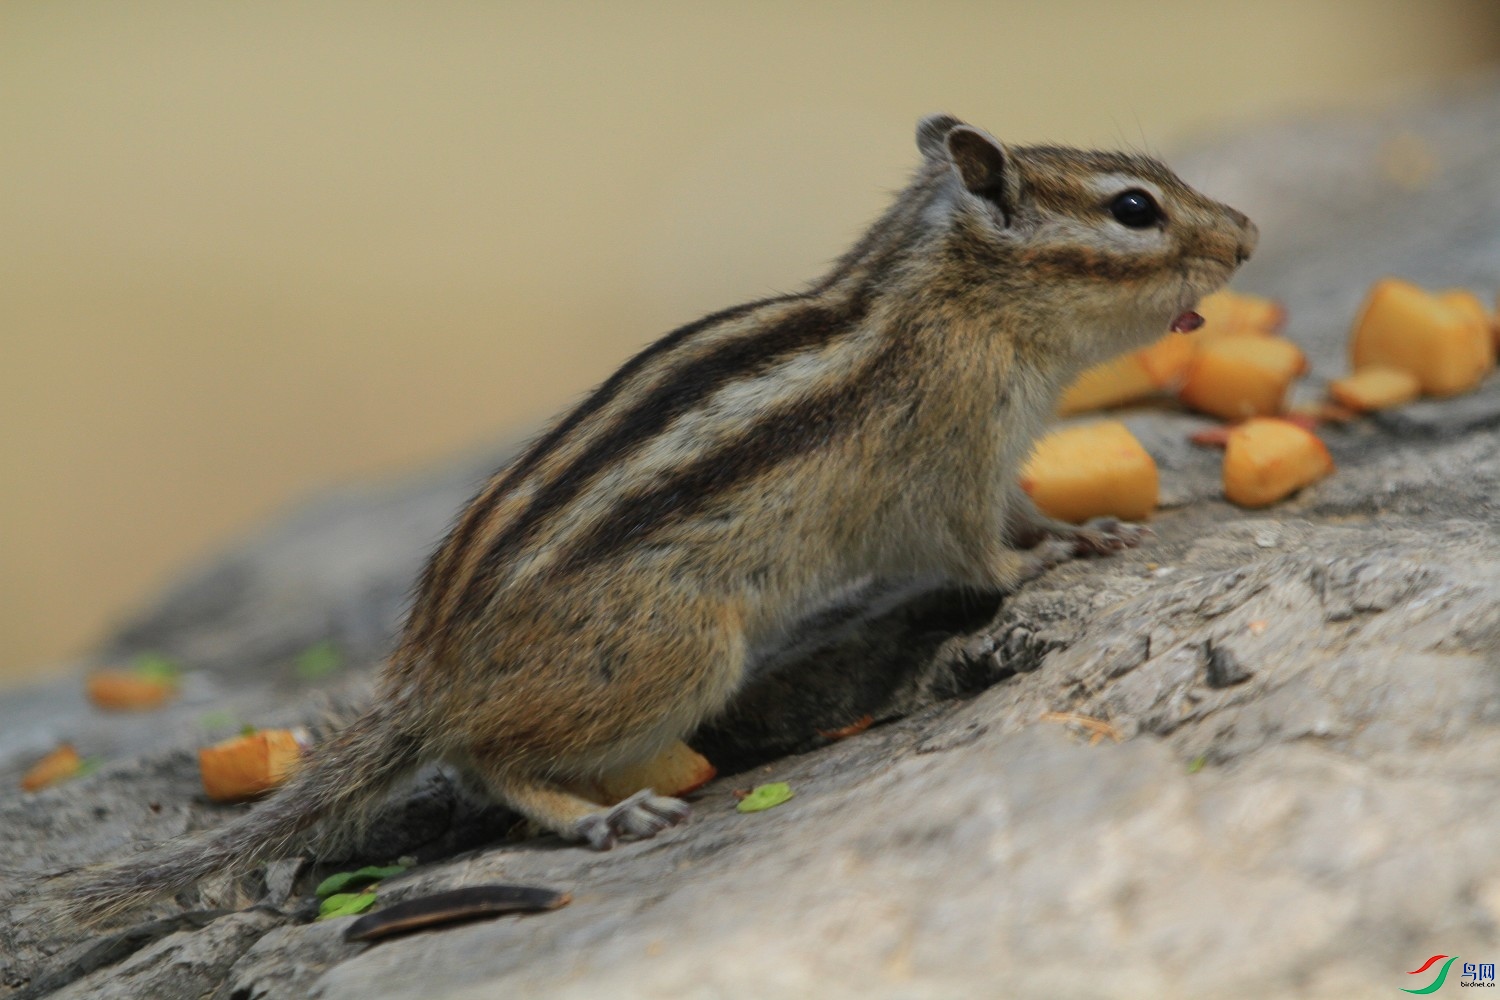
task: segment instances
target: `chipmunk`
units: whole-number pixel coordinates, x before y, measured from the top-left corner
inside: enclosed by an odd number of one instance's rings
[[[1066,557],[1134,545],[1141,533],[1126,524],[1068,525],[1042,516],[1018,487],[1018,472],[1063,387],[1085,367],[1148,343],[1169,328],[1192,328],[1196,300],[1221,286],[1254,249],[1258,231],[1244,215],[1200,194],[1148,156],[1048,147],[1010,147],[949,115],[931,115],[917,125],[921,167],[871,229],[808,290],[739,305],[682,327],[643,349],[486,483],[428,562],[399,644],[381,675],[374,707],[311,751],[288,784],[250,812],[220,828],[75,877],[64,891],[70,913],[93,919],[219,872],[241,870],[289,848],[320,819],[346,823],[368,812],[395,783],[428,761],[444,761],[544,829],[601,850],[624,838],[647,838],[687,818],[687,804],[646,790],[610,807],[582,798],[568,786],[651,758],[729,704],[755,667],[755,651],[775,645],[826,596],[870,578],[933,577],[1002,591]],[[1047,540],[1024,552],[1019,541]]]

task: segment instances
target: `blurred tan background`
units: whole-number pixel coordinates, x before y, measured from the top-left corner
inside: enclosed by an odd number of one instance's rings
[[[694,3],[84,3],[7,1],[0,9],[0,685],[36,676],[84,649],[179,570],[315,488],[417,466],[514,435],[577,396],[643,343],[708,310],[804,284],[862,228],[915,162],[910,128],[923,112],[951,110],[1010,140],[1162,148],[1196,135],[1274,116],[1381,99],[1500,59],[1500,5],[1490,0],[1263,0],[1259,3],[1154,2]]]

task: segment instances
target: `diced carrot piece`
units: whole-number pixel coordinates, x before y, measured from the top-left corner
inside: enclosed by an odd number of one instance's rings
[[[1418,378],[1423,394],[1449,396],[1472,390],[1495,364],[1495,348],[1492,331],[1476,320],[1473,309],[1459,297],[1447,301],[1405,281],[1387,277],[1373,287],[1355,323],[1351,339],[1351,362],[1355,371],[1376,365],[1406,369]]]
[[[1468,289],[1454,288],[1436,293],[1436,298],[1442,303],[1470,318],[1471,322],[1486,329],[1492,324],[1492,318],[1477,295]]]
[[[251,734],[232,738],[199,750],[200,772],[203,785],[208,797],[216,801],[234,801],[259,795],[283,783],[290,774],[300,757],[301,749],[293,733],[287,730],[260,730]]]
[[[1288,421],[1272,418],[1257,418],[1246,421],[1231,430],[1225,452],[1223,468],[1223,484],[1226,497],[1234,503],[1248,507],[1266,506],[1332,472],[1333,463],[1325,445],[1312,433]]]
[[[671,796],[684,795],[704,785],[716,775],[716,770],[708,760],[679,740],[656,757],[643,763],[609,773],[590,782],[572,783],[569,788],[589,799],[607,804],[614,804],[643,789],[650,788],[660,795]]]
[[[1058,416],[1065,416],[1118,405],[1175,389],[1181,384],[1199,341],[1194,334],[1170,332],[1143,349],[1120,356],[1085,370],[1064,392],[1058,403]]]
[[[175,682],[167,678],[123,670],[101,670],[90,674],[86,680],[86,692],[89,699],[96,706],[107,710],[128,711],[152,709],[161,706],[176,696],[178,688]]]
[[[1190,365],[1179,395],[1183,402],[1199,411],[1230,420],[1275,414],[1281,410],[1286,391],[1306,367],[1305,355],[1289,340],[1273,335],[1250,337],[1224,337],[1212,339],[1201,344]]]
[[[1201,332],[1211,335],[1234,331],[1272,333],[1278,332],[1285,326],[1287,315],[1285,307],[1279,302],[1261,297],[1243,294],[1226,288],[1202,298],[1195,310],[1206,320]]]
[[[1039,440],[1023,471],[1020,484],[1044,514],[1077,524],[1097,516],[1113,516],[1133,521],[1147,518],[1156,506],[1158,495],[1158,475],[1155,462],[1123,424],[1113,420],[1055,430]]]
[[[1328,387],[1330,395],[1340,404],[1353,410],[1363,412],[1387,408],[1415,400],[1420,394],[1420,383],[1417,376],[1406,370],[1384,366],[1369,366],[1352,375],[1330,381]]]
[[[1175,390],[1183,380],[1199,342],[1194,334],[1173,332],[1166,335],[1136,353],[1142,368],[1158,390]]]
[[[21,780],[21,787],[24,791],[33,792],[57,783],[75,775],[82,767],[82,760],[72,745],[63,744],[42,758],[28,770]]]
[[[1063,394],[1058,403],[1058,415],[1065,416],[1116,405],[1155,394],[1159,387],[1135,352],[1112,359],[1084,371]]]
[[[1466,289],[1451,289],[1437,293],[1438,300],[1466,317],[1474,331],[1472,345],[1473,363],[1485,373],[1495,366],[1497,353],[1496,340],[1500,335],[1495,324],[1495,318],[1487,311],[1477,295]]]

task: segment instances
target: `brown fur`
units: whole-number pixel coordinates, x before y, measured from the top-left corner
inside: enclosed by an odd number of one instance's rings
[[[1006,538],[1039,531],[1094,545],[1110,539],[1043,519],[1015,487],[1016,473],[1063,385],[1084,366],[1145,343],[1229,276],[1254,247],[1255,229],[1244,216],[1193,191],[1154,159],[1045,147],[1008,149],[952,118],[931,118],[918,127],[924,162],[912,181],[865,237],[807,292],[737,307],[678,330],[640,353],[481,490],[428,564],[401,643],[381,680],[377,711],[313,753],[292,784],[247,817],[194,841],[93,873],[71,885],[73,911],[95,914],[278,850],[320,816],[344,822],[418,761],[445,760],[548,829],[604,847],[618,836],[647,835],[683,816],[673,800],[645,799],[609,812],[562,787],[647,758],[725,707],[752,667],[749,650],[789,631],[825,595],[862,578],[934,575],[989,588],[1014,587],[1038,558],[1013,550]],[[1154,191],[1167,221],[1149,231],[1128,229],[1110,216],[1110,199],[1136,186]]]

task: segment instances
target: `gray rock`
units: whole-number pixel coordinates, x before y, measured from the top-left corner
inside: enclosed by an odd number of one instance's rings
[[[1385,995],[1430,979],[1406,975],[1433,953],[1500,962],[1500,377],[1467,397],[1422,403],[1324,431],[1338,474],[1263,512],[1239,511],[1219,499],[1219,455],[1186,442],[1204,420],[1160,406],[1123,415],[1161,465],[1164,503],[1151,544],[1114,558],[1065,564],[1005,598],[936,590],[859,615],[833,615],[695,740],[726,774],[696,795],[693,821],[654,840],[599,855],[549,839],[507,840],[508,813],[467,803],[439,773],[396,801],[357,854],[365,862],[412,854],[421,864],[380,888],[383,902],[483,881],[533,883],[573,892],[567,908],[455,926],[371,945],[343,942],[341,922],[309,922],[311,885],[331,868],[277,864],[263,878],[206,883],[103,934],[49,926],[22,890],[27,875],[119,855],[139,844],[210,826],[237,809],[202,802],[191,751],[225,721],[318,723],[322,708],[359,700],[399,618],[402,596],[422,557],[482,473],[478,462],[396,486],[345,490],[281,521],[184,582],[101,650],[98,660],[160,650],[194,667],[185,698],[148,718],[97,716],[66,681],[0,702],[0,786],[9,788],[30,758],[64,736],[112,761],[95,774],[43,792],[0,799],[0,997],[279,997],[700,996],[1320,997]],[[1309,389],[1343,372],[1347,329],[1366,287],[1385,272],[1490,293],[1500,272],[1500,81],[1489,79],[1373,117],[1306,121],[1227,138],[1181,161],[1186,175],[1258,218],[1265,240],[1242,285],[1284,299],[1314,366]],[[298,650],[331,638],[349,666],[313,685],[289,667]],[[737,813],[734,789],[788,780],[797,796],[767,813]],[[867,715],[882,723],[836,743],[821,735]],[[1425,177],[1401,167],[1416,148],[1432,161]]]
[[[135,997],[197,997],[214,990],[240,955],[280,921],[274,916],[254,911],[222,914],[201,927],[182,930],[160,939],[136,951],[117,964],[98,969],[49,994],[57,1000],[76,1000],[104,996]]]

